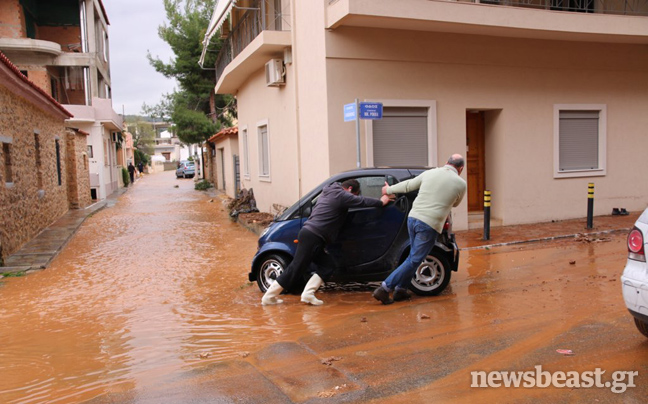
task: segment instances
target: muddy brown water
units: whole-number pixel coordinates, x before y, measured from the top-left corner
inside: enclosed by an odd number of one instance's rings
[[[601,243],[564,242],[463,251],[460,269],[443,295],[389,306],[378,305],[370,296],[372,285],[329,285],[317,295],[327,302],[321,308],[298,304],[299,296],[285,296],[286,304],[275,307],[261,307],[258,287],[246,281],[250,261],[256,250],[257,236],[229,219],[220,200],[193,190],[193,180],[176,180],[170,172],[145,177],[119,199],[118,203],[91,216],[48,269],[20,278],[4,278],[0,287],[0,403],[72,403],[106,399],[111,402],[182,402],[188,391],[206,395],[249,389],[251,383],[263,379],[243,402],[255,402],[257,393],[268,394],[268,402],[301,402],[325,397],[340,402],[427,402],[431,397],[444,401],[601,401],[614,402],[621,397],[600,389],[512,389],[471,389],[470,370],[531,369],[538,363],[554,369],[583,371],[598,368],[648,371],[648,343],[634,328],[622,302],[618,278],[625,262],[624,235],[613,235]],[[626,391],[626,402],[644,402],[647,392],[645,374],[639,387]],[[169,394],[147,400],[136,399],[138,391]],[[578,355],[568,358],[555,353],[558,348],[574,349]],[[321,364],[323,358],[334,358],[333,363]],[[168,393],[164,386],[179,386]]]

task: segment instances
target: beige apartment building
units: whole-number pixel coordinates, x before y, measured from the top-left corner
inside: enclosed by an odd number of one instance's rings
[[[492,192],[492,217],[496,223],[505,225],[575,218],[586,216],[588,183],[595,183],[594,215],[609,214],[615,206],[635,211],[648,206],[648,158],[648,36],[648,3],[644,0],[525,0],[451,1],[417,0],[237,0],[219,0],[204,42],[207,47],[217,34],[223,39],[223,47],[216,63],[216,92],[237,95],[242,188],[253,188],[260,210],[270,211],[273,203],[288,206],[331,174],[361,166],[439,166],[455,151],[467,156],[467,197],[455,211],[455,228],[468,228],[471,217],[482,215],[484,189]],[[344,122],[343,107],[355,100],[383,103],[383,119],[359,121],[359,163],[355,122]]]
[[[0,262],[14,252],[71,208],[83,208],[90,204],[86,133],[66,128],[65,122],[72,114],[39,87],[30,81],[0,51]]]
[[[117,162],[119,135],[123,128],[123,119],[113,111],[111,96],[110,62],[108,29],[109,21],[101,0],[0,0],[0,50],[33,82],[43,89],[72,113],[73,117],[67,120],[66,125],[87,133],[87,154],[89,159],[91,194],[92,199],[103,199],[118,188],[121,168]]]

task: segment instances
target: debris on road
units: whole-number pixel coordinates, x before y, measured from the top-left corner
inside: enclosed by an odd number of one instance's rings
[[[366,317],[362,317],[360,320],[360,322],[367,322],[367,318]]]
[[[590,237],[589,235],[581,233],[579,233],[574,236],[575,241],[579,242],[592,243],[603,242],[607,242],[611,241],[611,238],[607,237],[599,238],[594,237]]]
[[[328,390],[319,392],[318,395],[319,398],[329,398],[334,396],[339,392],[344,389],[347,388],[347,384],[344,384],[340,386],[339,385],[334,387],[333,389]]]
[[[572,260],[568,263],[571,265],[575,265],[576,263],[576,261],[574,260]]]
[[[426,319],[430,319],[430,316],[426,314],[421,313],[420,315],[419,313],[419,320]]]
[[[240,357],[245,358],[249,356],[250,354],[249,352],[245,351],[241,352],[239,352],[239,356],[242,356]]]
[[[324,365],[331,366],[334,361],[338,361],[342,360],[342,357],[341,357],[334,356],[330,357],[321,361],[322,364]]]
[[[565,356],[573,356],[574,354],[572,350],[568,349],[557,349],[556,352]]]

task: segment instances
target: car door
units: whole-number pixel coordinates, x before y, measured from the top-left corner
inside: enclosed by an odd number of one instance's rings
[[[344,224],[336,241],[327,247],[329,254],[339,269],[344,272],[353,272],[353,267],[375,261],[387,254],[407,218],[407,200],[400,200],[381,208],[371,207],[354,208],[349,210]],[[392,176],[375,175],[364,177],[356,178],[360,184],[360,194],[365,197],[380,198],[385,180],[391,185],[397,182]],[[385,262],[378,262],[371,268],[371,272],[380,272],[386,270],[380,265],[389,265]]]

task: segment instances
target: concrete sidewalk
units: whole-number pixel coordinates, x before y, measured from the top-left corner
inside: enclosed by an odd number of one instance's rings
[[[587,219],[583,218],[543,223],[507,226],[491,227],[489,240],[483,240],[484,232],[483,228],[456,232],[457,243],[462,250],[501,246],[522,243],[553,240],[567,238],[571,238],[581,235],[591,238],[617,232],[623,232],[628,233],[642,212],[630,212],[630,215],[620,216],[605,215],[593,217],[593,229],[587,229]]]
[[[53,259],[59,254],[86,219],[93,214],[106,207],[114,206],[120,196],[130,188],[120,188],[105,200],[95,203],[84,209],[71,209],[27,243],[18,251],[5,259],[4,266],[0,266],[0,279],[5,274],[17,274],[46,268]]]

